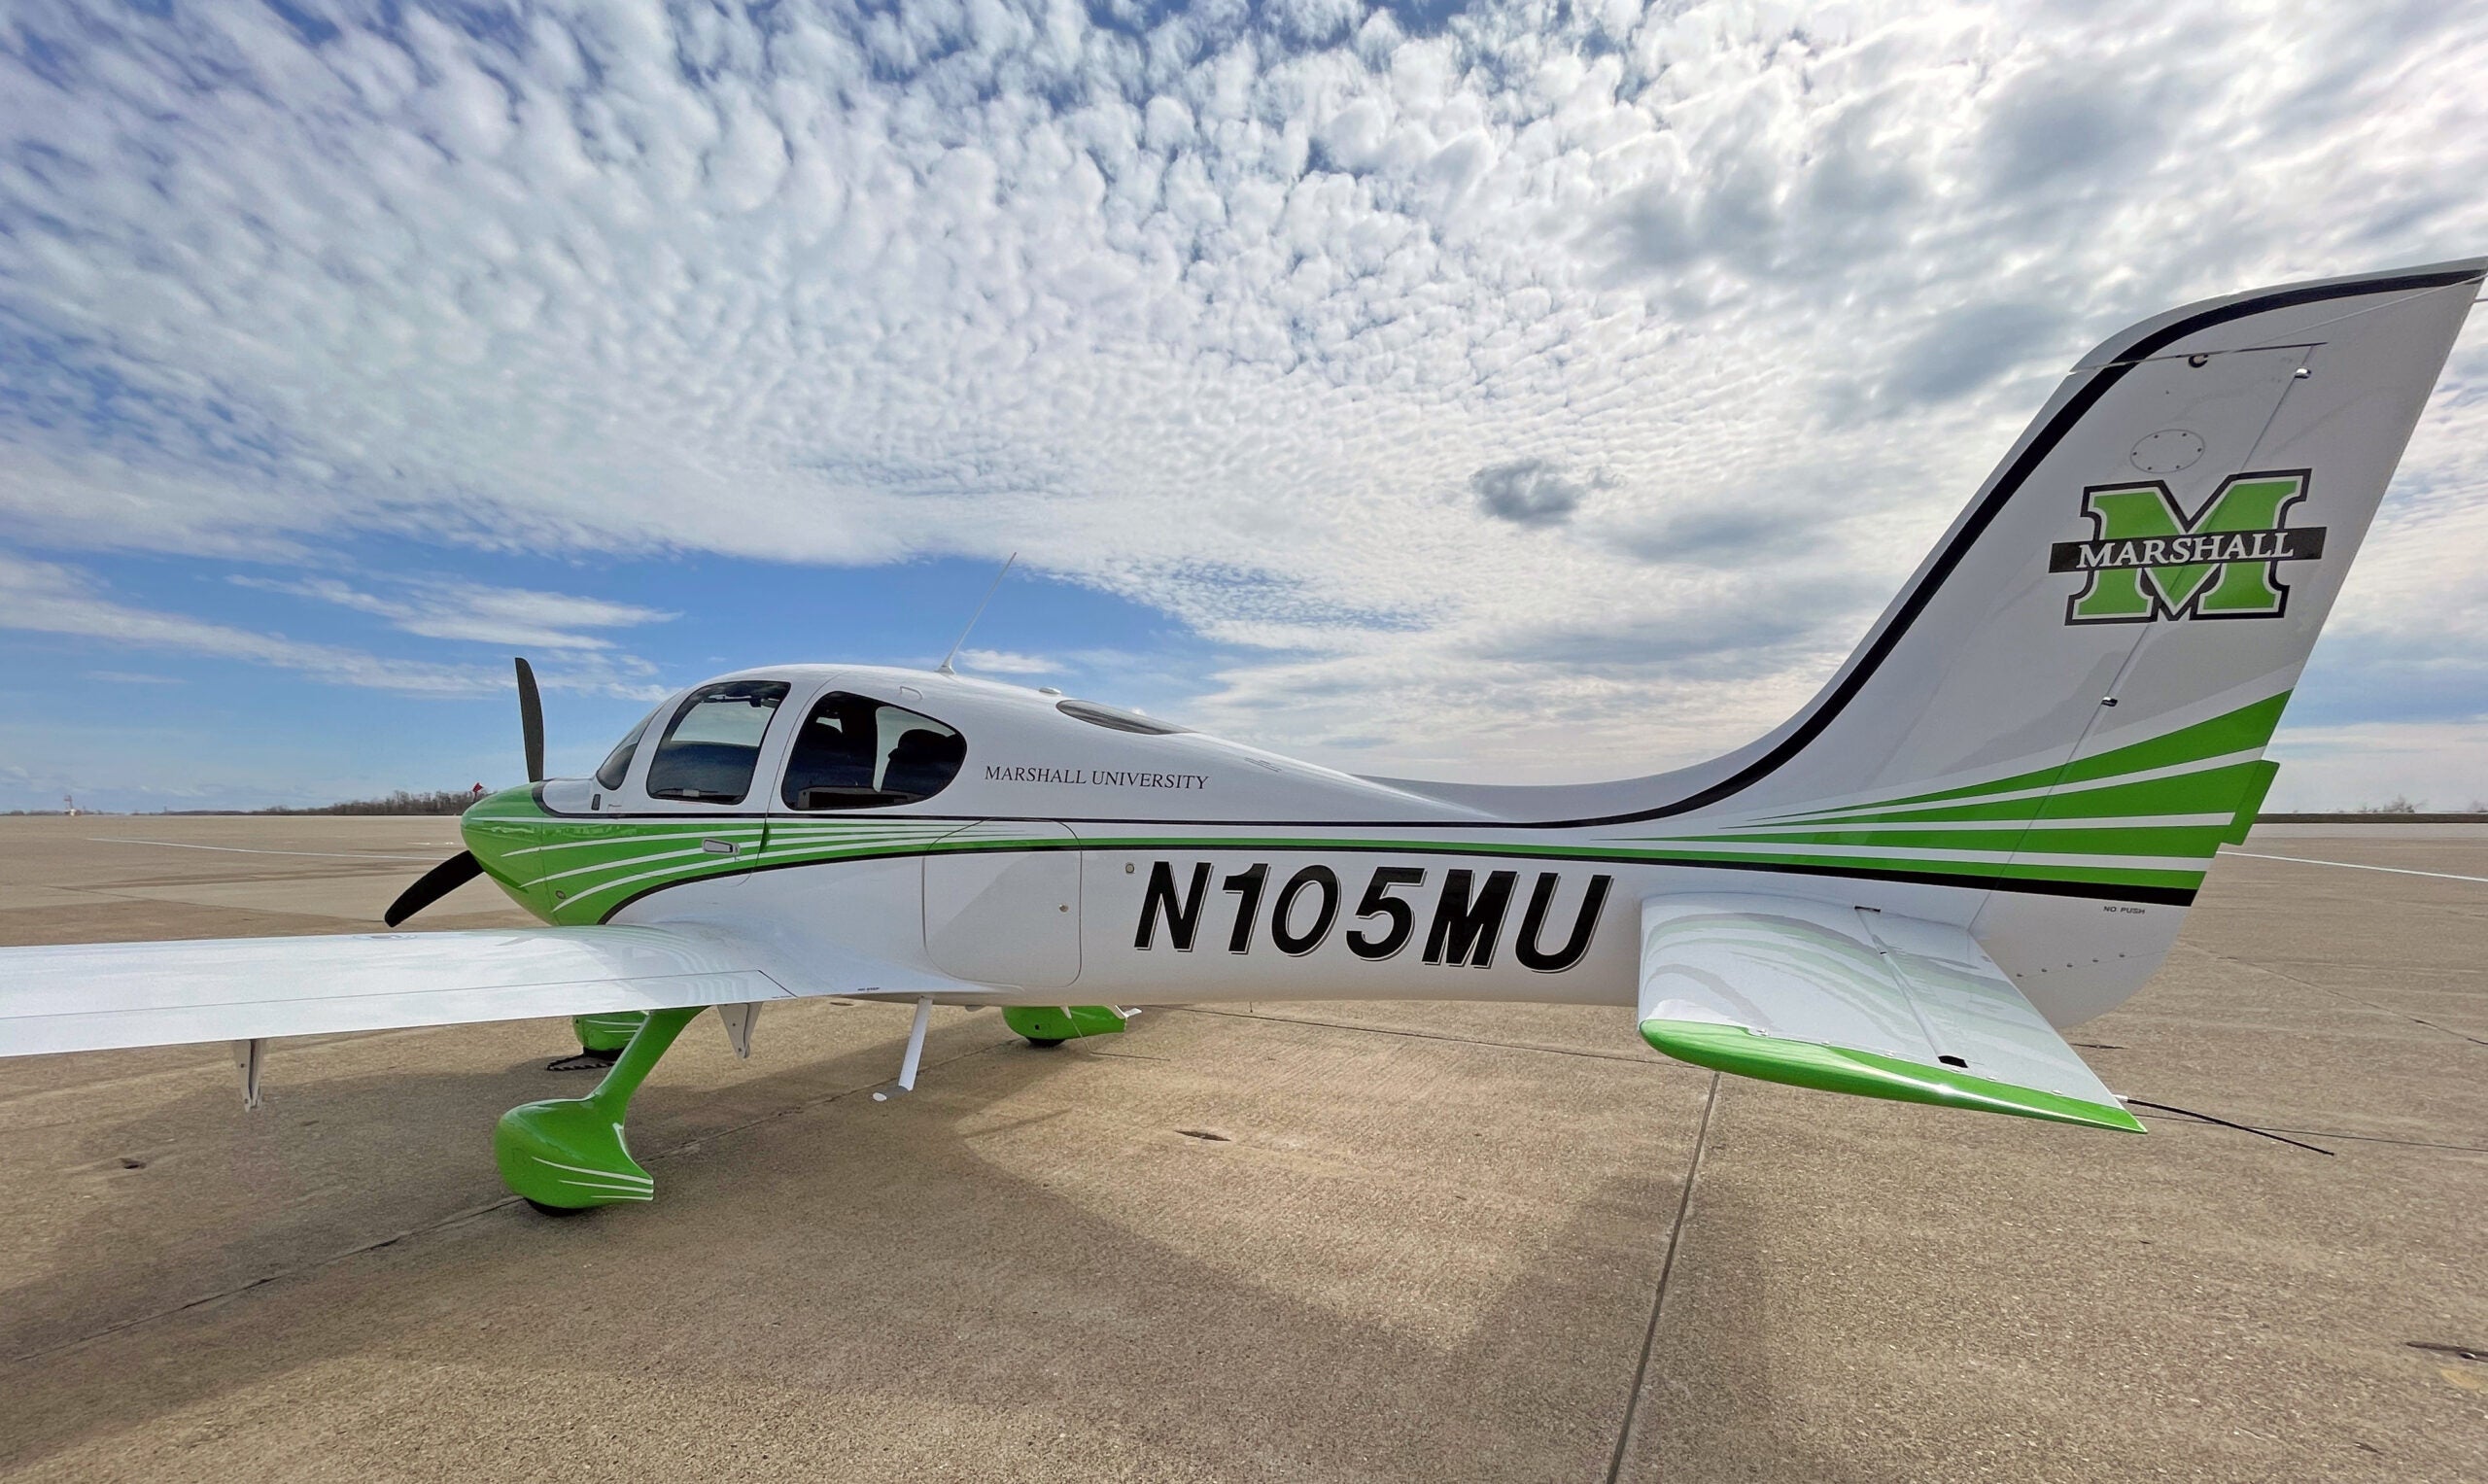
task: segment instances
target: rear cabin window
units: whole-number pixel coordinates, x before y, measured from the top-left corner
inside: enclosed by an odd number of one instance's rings
[[[622,787],[640,740],[657,713],[653,711],[641,719],[616,745],[595,775],[596,781],[605,790],[617,790]]]
[[[772,718],[790,691],[789,683],[777,681],[727,681],[705,686],[693,692],[677,708],[649,765],[645,790],[650,797],[721,804],[740,804],[748,794],[762,741]]]
[[[881,807],[914,802],[939,793],[952,781],[965,759],[966,740],[947,725],[914,711],[851,693],[834,692],[821,697],[812,708],[791,746],[781,796],[787,808],[807,811]]]

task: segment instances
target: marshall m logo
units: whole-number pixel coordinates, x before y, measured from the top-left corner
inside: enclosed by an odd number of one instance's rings
[[[2308,470],[2241,473],[2230,477],[2192,516],[2187,514],[2161,481],[2094,486],[2084,490],[2083,513],[2092,522],[2093,539],[2053,543],[2049,571],[2087,573],[2086,587],[2067,600],[2067,624],[2144,623],[2161,619],[2269,618],[2284,614],[2289,589],[2280,579],[2280,563],[2318,559],[2325,550],[2325,527],[2286,527],[2288,512],[2307,496]]]

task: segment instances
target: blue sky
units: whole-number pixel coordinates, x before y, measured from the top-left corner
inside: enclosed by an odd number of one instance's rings
[[[54,807],[68,790],[93,808],[251,808],[266,803],[363,796],[391,787],[500,786],[522,777],[509,655],[529,654],[547,694],[548,766],[557,776],[585,774],[657,697],[683,680],[755,665],[828,658],[929,668],[938,663],[996,576],[985,563],[932,558],[869,569],[826,569],[686,555],[623,561],[555,563],[525,555],[440,551],[441,572],[408,569],[406,550],[373,546],[344,552],[318,576],[288,567],[122,553],[83,557],[79,567],[102,591],[131,595],[241,632],[376,660],[375,673],[325,671],[317,653],[304,665],[199,654],[193,642],[147,643],[92,634],[0,634],[9,673],[42,682],[7,688],[0,747],[32,777],[4,807]],[[1089,587],[1015,569],[1001,582],[959,661],[967,673],[1123,696],[1158,710],[1194,692],[1209,650],[1166,616]],[[560,586],[564,602],[477,603],[479,594],[549,597],[539,582]],[[416,689],[391,689],[388,675],[411,669]]]
[[[555,767],[589,764],[658,692],[731,667],[790,658],[931,663],[1008,552],[1022,553],[962,668],[1084,691],[1365,772],[1543,781],[1652,771],[1719,751],[1777,723],[1827,675],[2076,354],[2167,304],[2268,282],[2471,255],[2488,245],[2488,10],[2480,6],[1493,5],[872,5],[21,3],[0,36],[0,807],[237,807],[511,778],[518,772],[506,656],[527,652],[546,678]],[[2277,744],[2284,806],[2488,794],[2488,333],[2474,326],[2458,350]]]

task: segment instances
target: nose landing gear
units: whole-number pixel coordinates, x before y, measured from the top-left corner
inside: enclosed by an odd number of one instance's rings
[[[700,1008],[649,1012],[595,1090],[583,1098],[540,1101],[514,1108],[501,1118],[494,1136],[496,1159],[505,1186],[540,1211],[563,1215],[602,1205],[653,1199],[654,1179],[632,1158],[623,1141],[623,1126],[631,1097]]]

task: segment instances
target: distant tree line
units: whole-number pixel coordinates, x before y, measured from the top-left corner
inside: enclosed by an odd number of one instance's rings
[[[459,815],[481,796],[480,789],[415,792],[399,789],[383,798],[350,800],[323,806],[297,807],[279,806],[251,811],[216,810],[163,811],[165,814],[337,815]]]
[[[439,790],[417,792],[399,789],[383,798],[352,800],[323,806],[303,808],[274,807],[255,812],[287,815],[457,815],[463,813],[480,796],[472,790]]]
[[[2424,801],[2415,802],[2402,795],[2397,795],[2393,800],[2380,805],[2362,805],[2351,812],[2366,815],[2425,815],[2433,812],[2475,815],[2488,813],[2488,800],[2473,799],[2466,809],[2431,811]]]

